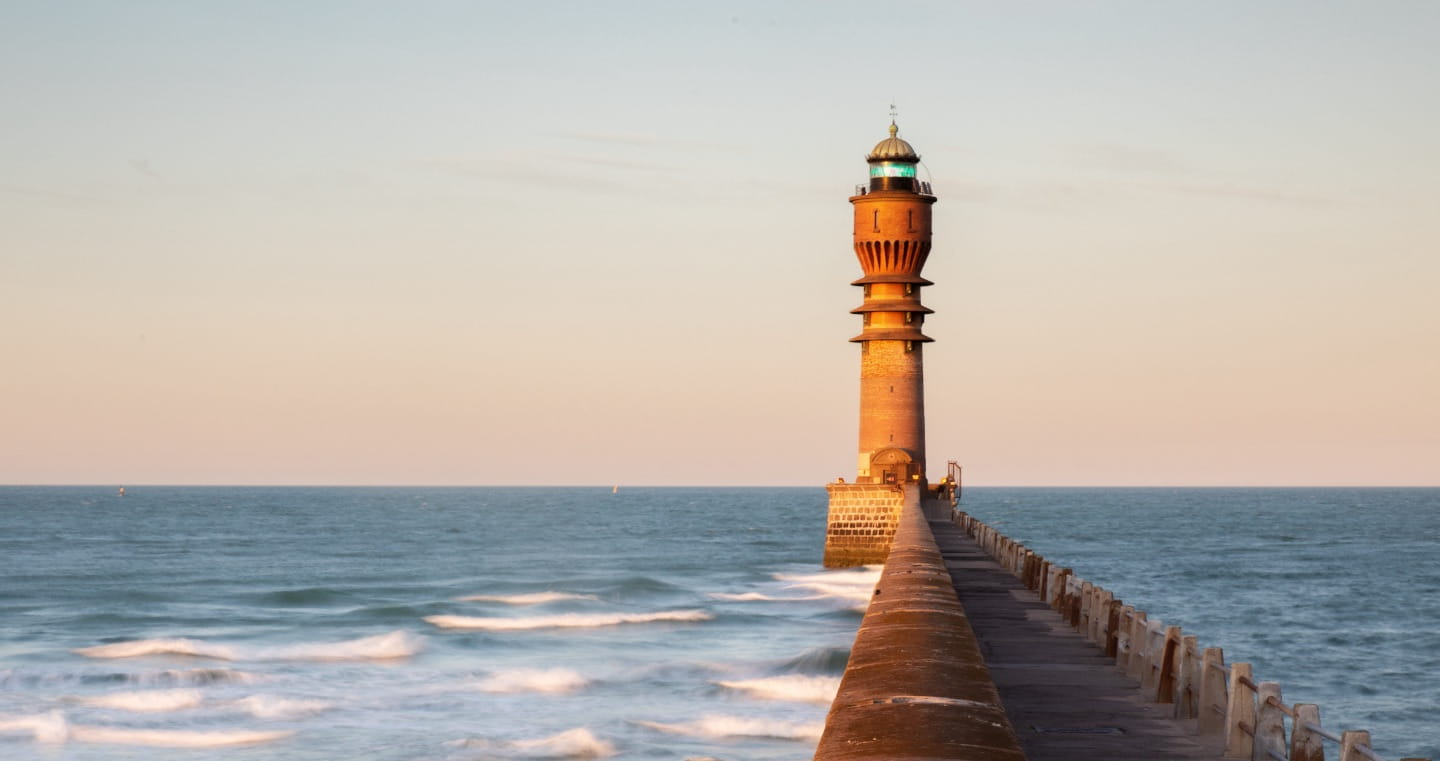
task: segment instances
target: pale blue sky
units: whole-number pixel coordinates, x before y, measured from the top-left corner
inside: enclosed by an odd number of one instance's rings
[[[854,468],[858,356],[848,202],[894,100],[940,196],[927,302],[930,461],[961,459],[976,484],[1440,483],[1440,220],[1440,5],[1433,3],[423,3],[5,2],[0,12],[0,482],[819,484]]]

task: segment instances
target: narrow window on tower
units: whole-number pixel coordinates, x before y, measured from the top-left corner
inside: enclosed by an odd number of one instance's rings
[[[913,293],[913,287],[914,287],[912,283],[906,283],[905,292],[907,295]]]
[[[907,210],[907,230],[910,232],[914,232],[913,219],[913,210]]]
[[[913,320],[913,313],[907,312],[905,314],[905,323],[910,324]]]
[[[873,232],[879,232],[880,228],[878,220],[878,210],[873,210],[873,219],[872,226]]]
[[[906,347],[905,351],[908,353],[914,350],[914,341],[906,341]]]
[[[862,314],[863,325],[868,327],[871,323],[871,313],[867,312]]]
[[[870,284],[865,284],[863,287],[863,292],[864,298],[868,299],[871,295],[871,288]]]

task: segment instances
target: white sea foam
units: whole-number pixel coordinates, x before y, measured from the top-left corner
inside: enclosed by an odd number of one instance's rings
[[[395,631],[389,633],[333,643],[312,643],[266,648],[244,648],[185,638],[148,639],[94,646],[75,650],[79,654],[94,658],[127,658],[151,655],[184,655],[229,660],[294,660],[317,661],[379,660],[404,658],[415,654],[421,647],[422,640],[409,632]]]
[[[410,657],[419,652],[423,645],[423,639],[402,629],[383,634],[332,643],[312,643],[257,650],[257,659],[266,660],[343,661],[366,660],[390,660]]]
[[[135,712],[171,712],[199,707],[203,702],[203,694],[199,689],[180,689],[129,691],[77,698],[79,703],[91,706]]]
[[[69,738],[70,728],[62,712],[57,709],[46,713],[26,716],[0,716],[0,733],[30,733],[36,741],[46,743],[63,743]]]
[[[233,647],[184,638],[158,638],[114,643],[77,649],[75,653],[92,658],[126,658],[150,655],[183,655],[212,658],[224,660],[236,660],[236,651]]]
[[[777,676],[742,680],[724,681],[716,682],[722,687],[747,693],[760,699],[828,704],[832,702],[838,690],[840,680],[839,676],[815,676],[799,674],[788,674]]]
[[[151,747],[192,748],[208,748],[256,744],[276,741],[294,735],[293,731],[262,731],[240,730],[215,731],[133,729],[72,725],[70,729],[70,740],[81,742]]]
[[[598,598],[594,595],[549,591],[544,592],[510,595],[473,595],[456,598],[461,601],[495,602],[513,605],[533,605],[565,600],[597,600]]]
[[[780,596],[773,596],[757,592],[735,593],[708,593],[710,598],[729,601],[776,601],[780,602],[801,601],[824,599],[828,595]]]
[[[254,695],[234,701],[232,705],[236,706],[252,716],[263,719],[288,719],[304,717],[320,713],[333,707],[333,703],[321,700],[305,699],[295,699],[264,695]]]
[[[517,669],[495,672],[478,684],[477,688],[484,692],[501,694],[531,692],[548,693],[567,693],[576,691],[588,686],[588,680],[575,671],[561,668],[553,669]]]
[[[507,744],[533,758],[579,758],[583,759],[602,758],[615,755],[616,751],[615,746],[608,741],[597,737],[586,728],[576,728],[548,737],[531,740],[519,740]]]
[[[472,629],[494,631],[510,631],[555,628],[585,628],[604,627],[625,624],[671,621],[676,622],[695,622],[709,620],[714,617],[710,613],[700,610],[678,610],[638,614],[612,613],[580,614],[573,613],[548,616],[511,618],[497,617],[474,617],[447,615],[437,615],[425,617],[426,622],[443,629]]]
[[[205,748],[257,744],[287,738],[295,733],[288,731],[255,731],[245,730],[211,731],[138,729],[69,724],[62,712],[56,711],[30,716],[0,716],[0,733],[30,732],[36,741],[44,743],[75,742],[153,747]]]
[[[550,736],[536,739],[510,741],[502,744],[485,738],[467,738],[444,742],[445,746],[452,747],[498,751],[503,755],[513,755],[504,751],[518,752],[528,758],[546,758],[550,759],[567,758],[589,759],[609,757],[617,753],[614,745],[608,741],[597,737],[586,728],[577,728]]]
[[[831,597],[866,603],[873,594],[873,588],[878,581],[883,566],[865,566],[859,569],[811,574],[774,574],[777,580],[789,582],[787,586],[812,592],[822,596]]]
[[[694,721],[678,723],[668,723],[637,721],[632,723],[662,732],[708,738],[747,737],[818,741],[824,729],[823,722],[801,722],[722,715],[706,715]]]

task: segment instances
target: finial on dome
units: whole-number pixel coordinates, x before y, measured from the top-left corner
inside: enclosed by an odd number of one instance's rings
[[[898,137],[898,126],[896,122],[897,111],[896,106],[892,103],[890,109],[892,120],[888,128],[889,137],[877,144],[867,157],[869,161],[894,161],[919,162],[919,157],[909,143]]]

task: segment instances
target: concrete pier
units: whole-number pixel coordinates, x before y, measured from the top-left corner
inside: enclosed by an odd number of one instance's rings
[[[991,558],[965,532],[947,520],[928,520],[917,505],[902,508],[883,572],[859,630],[815,756],[816,761],[898,761],[904,759],[983,761],[1133,761],[1222,759],[1219,739],[1195,735],[1195,721],[1173,719],[1173,706],[1146,701],[1138,681],[1125,676],[1103,650],[1074,631],[1060,615]]]
[[[1087,640],[1019,580],[993,560],[958,527],[948,522],[932,522],[930,526],[1006,711],[1029,761],[1153,761],[1157,759],[1221,759],[1224,750],[1219,736],[1197,736],[1195,720],[1173,719],[1174,705],[1147,700],[1139,682],[1123,674],[1101,648]]]
[[[901,510],[884,569],[860,627],[839,690],[833,702],[815,758],[826,761],[898,761],[905,759],[963,759],[975,761],[1021,761],[1025,758],[986,667],[979,644],[958,601],[941,552],[918,504]]]

